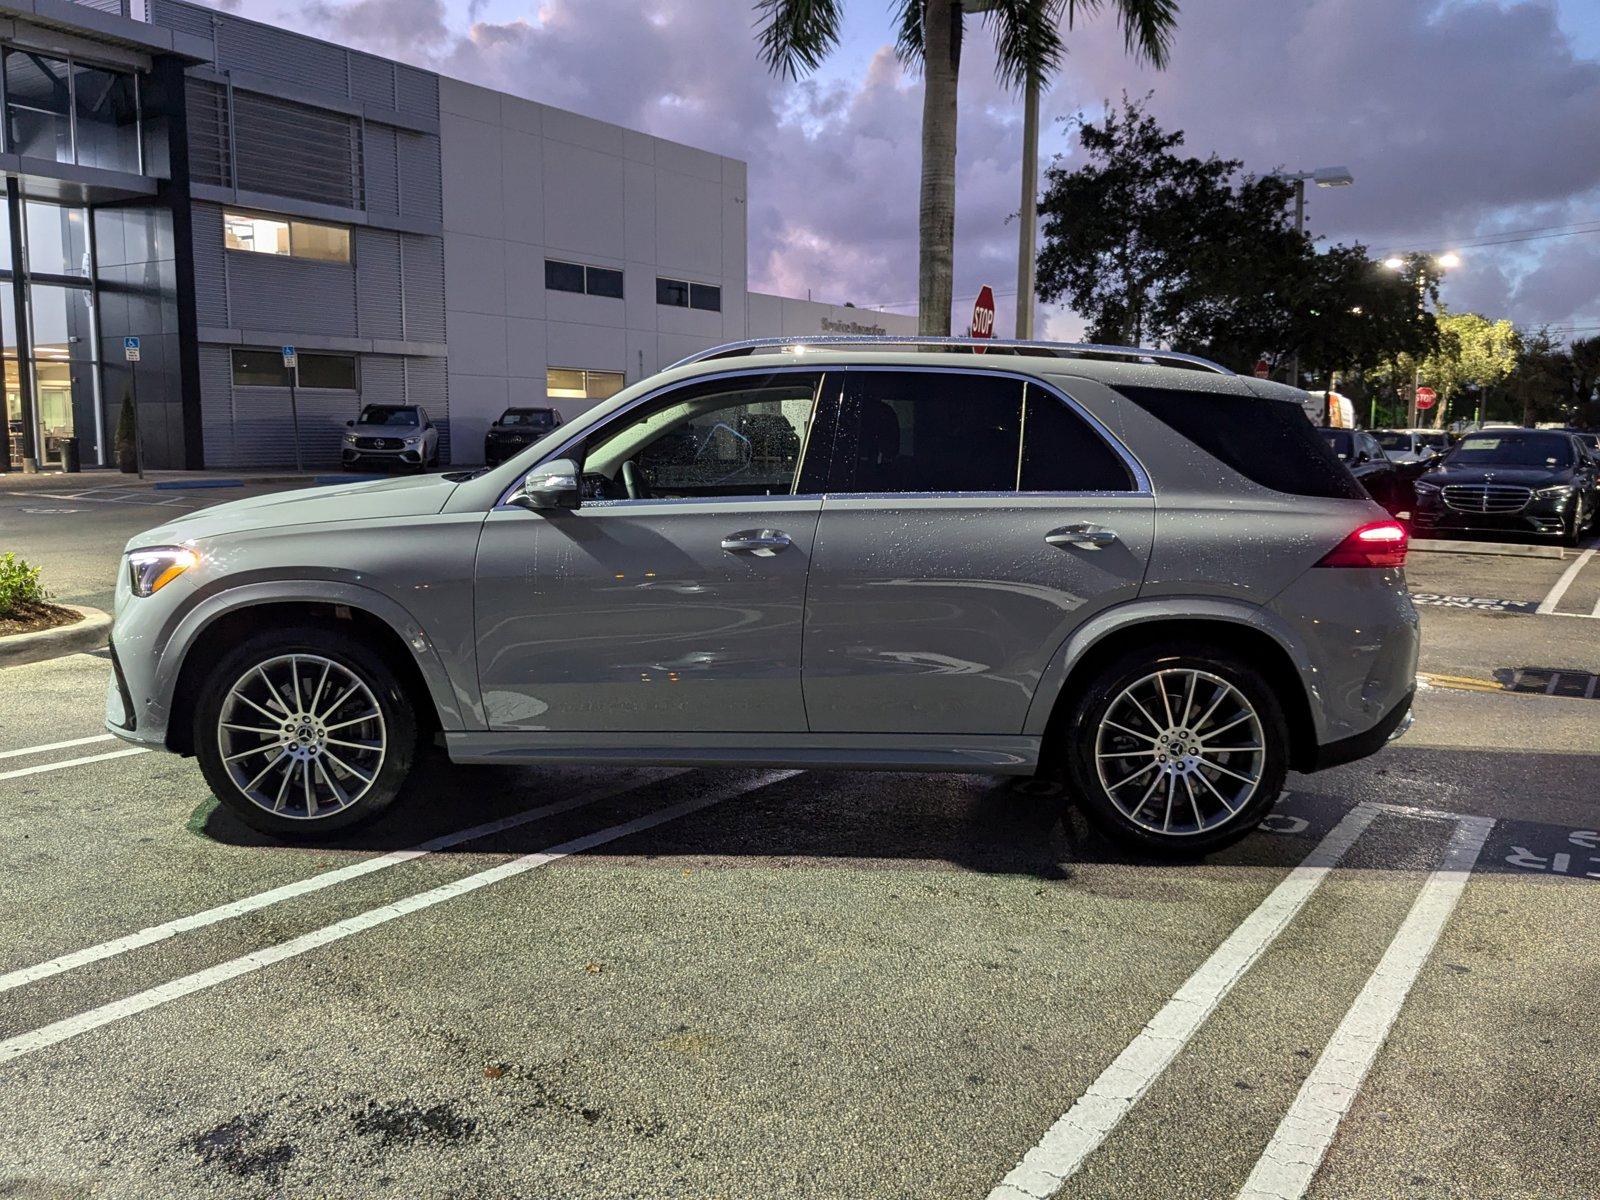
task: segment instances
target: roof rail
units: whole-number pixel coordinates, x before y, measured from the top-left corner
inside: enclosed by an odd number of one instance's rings
[[[1041,356],[1131,359],[1191,367],[1225,375],[1236,374],[1232,370],[1209,359],[1179,352],[1139,347],[954,336],[843,334],[818,334],[747,339],[716,346],[685,357],[668,369],[713,359],[773,351],[850,347],[892,349],[898,347],[940,347],[952,349],[1005,350],[1036,353]]]

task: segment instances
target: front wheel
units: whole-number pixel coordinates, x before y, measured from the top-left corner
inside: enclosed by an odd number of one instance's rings
[[[1269,683],[1258,671],[1232,655],[1199,647],[1173,645],[1133,651],[1107,666],[1086,690],[1067,723],[1069,778],[1089,818],[1112,838],[1144,851],[1173,856],[1199,855],[1229,845],[1250,833],[1278,799],[1287,770],[1290,740],[1282,706]]]
[[[417,722],[400,679],[380,654],[364,641],[320,626],[259,632],[229,652],[212,672],[197,703],[193,744],[203,773],[217,798],[247,825],[282,837],[313,839],[373,818],[392,803],[416,755]]]

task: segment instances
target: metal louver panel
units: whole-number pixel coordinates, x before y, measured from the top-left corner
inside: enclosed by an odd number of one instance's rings
[[[150,23],[211,40],[214,32],[213,11],[204,7],[175,0],[149,0]]]
[[[363,403],[406,403],[405,374],[405,358],[394,355],[366,355],[362,357],[360,375]]]
[[[232,326],[254,331],[286,332],[300,330],[328,336],[357,336],[355,273],[351,265],[252,253],[235,253],[228,258],[228,307]]]
[[[400,214],[400,192],[397,141],[397,132],[394,128],[368,122],[365,127],[365,142],[363,160],[367,211],[384,214]]]
[[[241,189],[294,197],[349,208],[362,208],[361,153],[358,121],[345,115],[235,89],[234,98],[236,185]]]
[[[228,130],[226,88],[212,83],[190,80],[186,84],[186,103],[189,138],[191,173],[195,182],[220,186],[231,186],[231,165]]]
[[[221,209],[215,206],[195,204],[192,211],[195,296],[198,324],[204,327],[226,327],[230,324],[229,313],[226,257]]]
[[[439,136],[397,131],[396,141],[399,169],[400,195],[400,211],[403,215],[437,221],[442,220],[442,195],[440,141]]]
[[[395,68],[396,82],[396,108],[407,113],[432,118],[439,117],[439,84],[437,75],[398,63]]]
[[[227,347],[201,346],[199,352],[204,461],[209,468],[241,466],[234,443],[234,423],[231,375],[231,352]]]
[[[420,235],[401,235],[405,336],[412,341],[444,342],[445,336],[443,241],[439,238]]]
[[[347,94],[346,51],[340,47],[272,27],[222,16],[217,20],[216,39],[217,65],[221,70],[235,69],[269,77],[318,91],[343,96]]]
[[[410,357],[405,360],[407,402],[424,405],[439,431],[438,451],[440,463],[450,463],[450,421],[446,361],[443,357],[434,358]]]
[[[391,62],[369,55],[352,52],[349,56],[350,95],[352,99],[379,104],[389,108],[395,108],[395,65]]]
[[[401,262],[400,235],[386,231],[358,228],[355,232],[355,257],[358,328],[359,337],[401,339],[406,335],[401,300]]]

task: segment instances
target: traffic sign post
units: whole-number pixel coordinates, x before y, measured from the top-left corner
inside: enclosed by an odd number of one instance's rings
[[[289,380],[292,424],[295,453],[296,469],[298,473],[303,473],[302,449],[298,421],[297,395],[298,359],[296,347],[289,345],[281,346],[282,361]]]
[[[968,335],[974,338],[992,338],[995,318],[995,301],[992,289],[989,285],[983,285],[975,302]],[[973,347],[974,353],[983,353],[984,347]]]
[[[142,423],[139,413],[139,404],[137,392],[137,366],[141,356],[141,348],[140,337],[123,337],[124,357],[129,366],[131,379],[130,394],[134,440],[135,460],[137,476],[142,482],[144,475],[142,441]]]

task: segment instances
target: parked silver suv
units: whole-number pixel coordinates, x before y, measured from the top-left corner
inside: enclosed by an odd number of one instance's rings
[[[455,762],[595,761],[1064,774],[1088,814],[1112,835],[1160,853],[1209,851],[1243,836],[1271,809],[1289,769],[1311,771],[1371,754],[1409,721],[1418,636],[1402,573],[1406,533],[1372,502],[1303,416],[1297,392],[1166,352],[994,342],[980,358],[963,339],[818,339],[722,346],[631,387],[492,470],[279,494],[211,508],[131,539],[118,588],[107,727],[125,739],[196,756],[215,795],[250,825],[282,835],[321,835],[373,816],[392,802],[424,741],[436,740]]]

